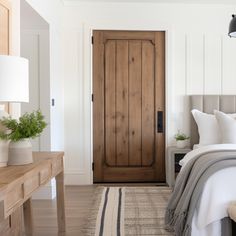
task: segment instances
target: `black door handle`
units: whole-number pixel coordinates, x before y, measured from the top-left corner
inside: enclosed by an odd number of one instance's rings
[[[163,111],[157,111],[157,132],[159,133],[163,133],[164,131],[164,124],[163,117],[164,119],[163,115]]]

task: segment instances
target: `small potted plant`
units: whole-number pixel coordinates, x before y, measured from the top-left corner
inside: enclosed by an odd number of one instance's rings
[[[182,133],[178,130],[177,134],[174,136],[174,137],[176,141],[176,146],[179,148],[185,148],[187,145],[187,141],[189,138],[186,134]]]
[[[10,140],[9,148],[8,165],[21,165],[28,164],[33,162],[32,153],[32,146],[30,140],[39,136],[47,125],[45,121],[44,122],[44,117],[40,111],[36,111],[31,113],[26,113],[17,120],[10,117],[7,117],[0,120],[0,123],[6,128],[7,132],[0,131],[0,138],[3,140]]]

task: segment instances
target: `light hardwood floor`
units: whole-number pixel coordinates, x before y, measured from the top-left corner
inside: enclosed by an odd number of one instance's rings
[[[60,234],[60,236],[83,236],[79,233],[82,226],[84,217],[88,212],[88,207],[92,201],[93,194],[95,185],[89,186],[83,186],[79,187],[71,186],[66,187],[65,195],[66,215],[66,220],[67,230],[66,234]],[[35,231],[34,232],[34,236],[58,236],[57,229],[56,201],[57,200],[33,200],[33,205],[34,227]]]

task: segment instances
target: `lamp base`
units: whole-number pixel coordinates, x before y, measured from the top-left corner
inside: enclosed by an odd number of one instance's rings
[[[7,166],[8,158],[8,151],[9,141],[6,141],[0,140],[0,167],[4,167]]]

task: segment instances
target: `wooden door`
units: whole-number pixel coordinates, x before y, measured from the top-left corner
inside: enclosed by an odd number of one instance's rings
[[[148,182],[165,181],[165,134],[164,130],[165,110],[165,32],[114,31],[101,31],[97,30],[93,32],[93,141],[94,182]]]
[[[10,53],[10,32],[11,26],[10,28],[11,20],[11,6],[8,0],[0,0],[0,55],[9,55]],[[0,105],[4,105],[5,106],[5,110],[8,112],[9,109],[8,104],[9,103],[0,103]]]

